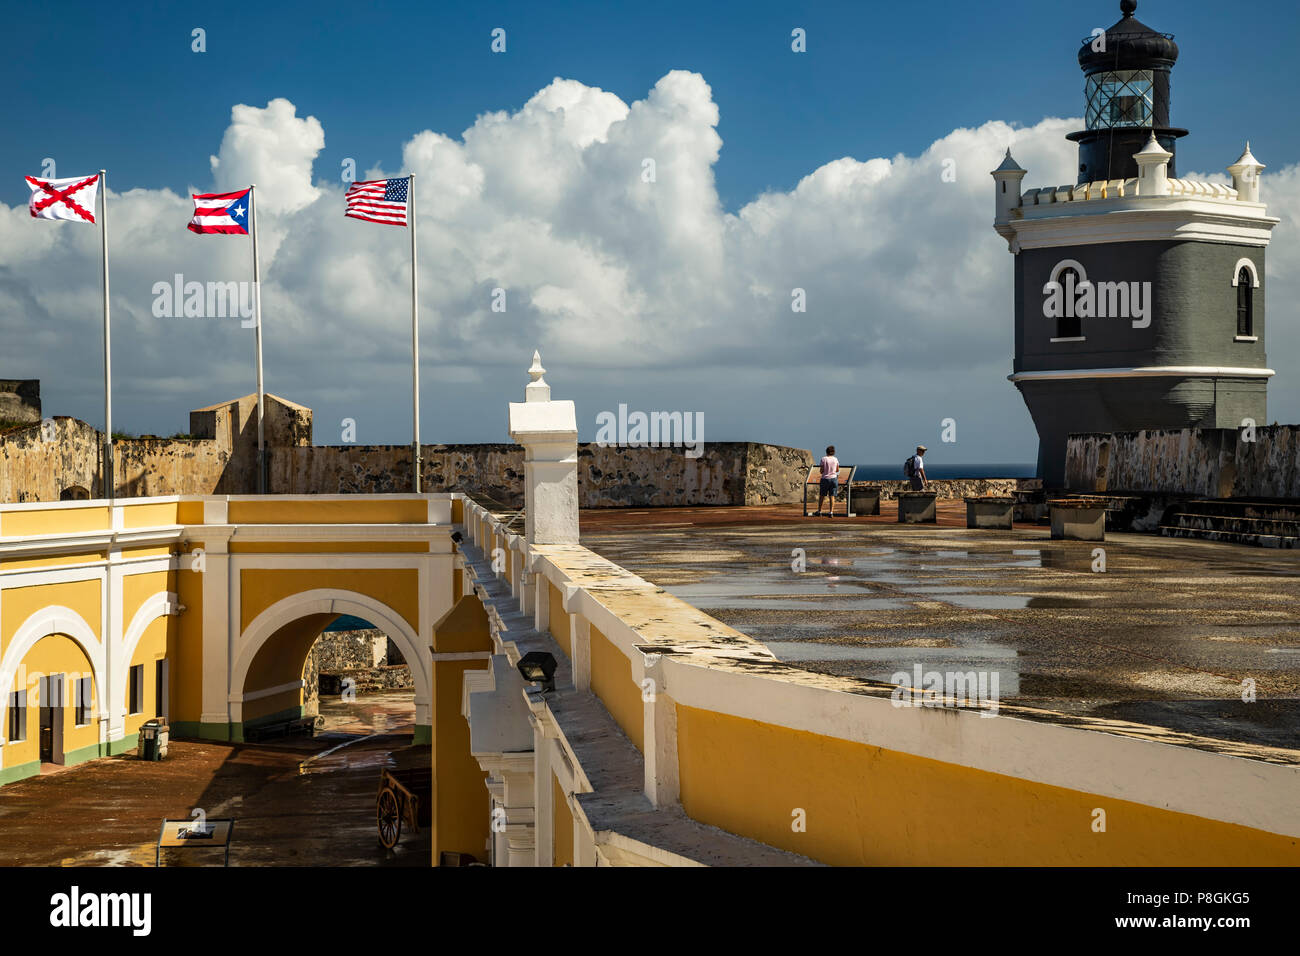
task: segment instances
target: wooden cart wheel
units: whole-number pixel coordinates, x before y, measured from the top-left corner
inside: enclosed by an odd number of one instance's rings
[[[396,796],[391,788],[385,788],[379,795],[377,802],[377,821],[379,837],[379,841],[384,848],[390,849],[395,846],[400,838],[401,830],[401,814]]]

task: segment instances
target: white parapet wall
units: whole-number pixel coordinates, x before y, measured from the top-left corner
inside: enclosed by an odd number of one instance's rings
[[[808,672],[778,661],[765,646],[577,544],[527,546],[505,516],[466,500],[465,593],[476,593],[490,611],[495,665],[465,686],[463,714],[469,720],[477,757],[512,824],[494,862],[513,865],[700,864],[1294,865],[1300,862],[1300,770],[1298,753],[1216,740],[1120,721],[1052,714],[1023,707],[967,707],[952,699],[901,699],[892,686]],[[531,650],[555,657],[554,691],[523,682],[515,666]],[[492,570],[493,548],[508,552],[518,573]]]

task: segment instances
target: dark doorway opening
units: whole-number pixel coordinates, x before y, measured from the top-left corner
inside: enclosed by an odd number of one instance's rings
[[[166,663],[165,659],[160,659],[156,661],[155,683],[155,717],[164,717],[164,704],[165,698],[164,693],[165,687],[166,667]]]
[[[46,675],[40,678],[39,689],[40,702],[39,711],[39,760],[44,763],[64,764],[63,724],[64,720],[64,675]]]

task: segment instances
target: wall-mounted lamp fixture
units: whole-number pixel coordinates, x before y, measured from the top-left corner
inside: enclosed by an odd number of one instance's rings
[[[543,651],[532,651],[522,657],[517,665],[517,669],[526,682],[541,683],[543,693],[554,691],[555,687],[554,676],[557,666],[556,658],[551,654]]]

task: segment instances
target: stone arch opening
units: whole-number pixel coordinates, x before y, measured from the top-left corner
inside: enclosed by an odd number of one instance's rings
[[[360,593],[333,589],[322,589],[287,597],[268,608],[252,621],[240,639],[240,650],[232,666],[230,684],[232,730],[242,736],[247,730],[308,716],[308,671],[312,649],[326,629],[339,620],[348,618],[368,624],[396,646],[409,669],[410,682],[414,687],[414,735],[417,742],[429,739],[431,690],[428,647],[421,654],[413,627],[400,615],[376,599]]]
[[[103,754],[106,724],[109,716],[104,679],[102,645],[84,619],[70,608],[50,606],[32,615],[15,632],[0,660],[0,702],[3,706],[0,734],[6,742],[0,774],[15,779],[39,772],[42,763],[72,764]],[[83,702],[77,692],[82,688],[89,698]]]

